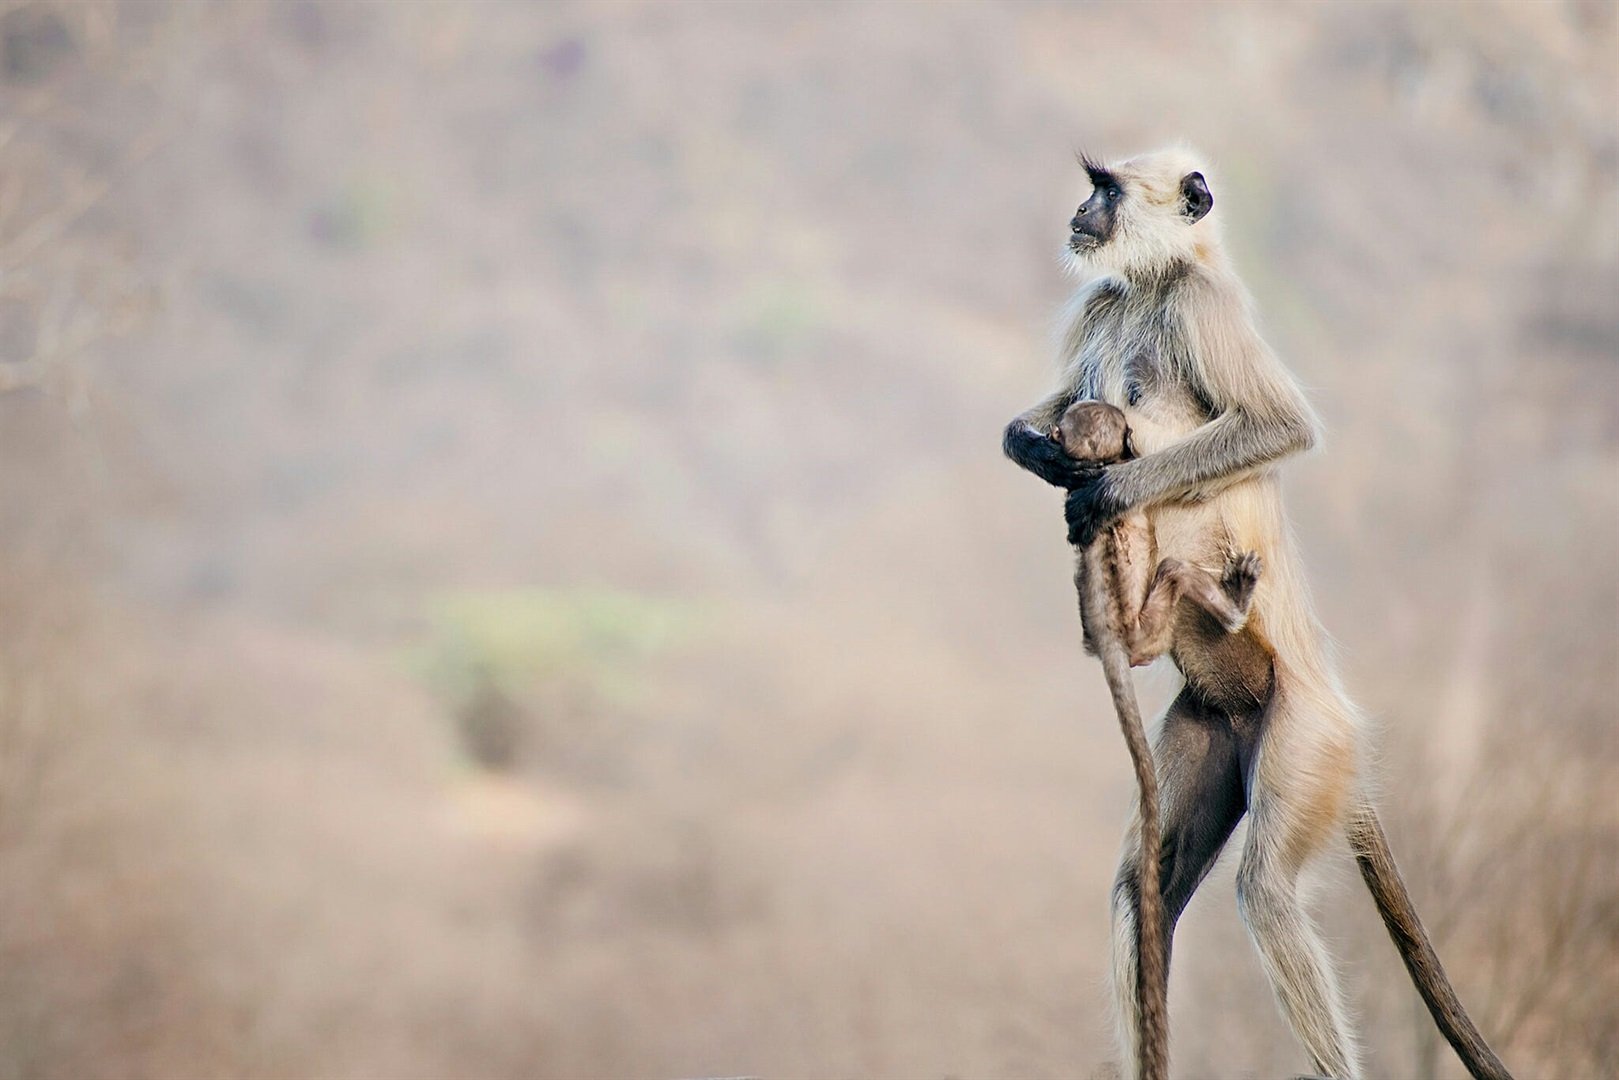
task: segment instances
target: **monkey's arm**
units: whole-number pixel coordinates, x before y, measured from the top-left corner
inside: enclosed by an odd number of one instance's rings
[[[1220,489],[1289,455],[1312,447],[1318,439],[1318,423],[1294,381],[1258,335],[1239,289],[1232,283],[1204,278],[1190,282],[1177,305],[1185,336],[1187,376],[1193,390],[1208,404],[1213,418],[1180,441],[1160,451],[1106,468],[1101,474],[1071,491],[1066,507],[1072,542],[1086,542],[1101,525],[1125,511]]]
[[[1123,510],[1177,499],[1214,488],[1224,487],[1288,455],[1311,448],[1317,439],[1315,427],[1301,415],[1266,415],[1239,404],[1227,410],[1180,442],[1162,451],[1110,469],[1106,484],[1112,498]]]
[[[1075,398],[1074,390],[1064,387],[1010,422],[1003,435],[1003,450],[1012,461],[1049,483],[1059,487],[1072,488],[1099,473],[1100,469],[1095,463],[1079,461],[1069,456],[1051,433]]]

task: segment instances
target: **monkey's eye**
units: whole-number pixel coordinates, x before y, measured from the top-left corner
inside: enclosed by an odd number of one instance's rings
[[[1110,185],[1107,191],[1108,198],[1112,201],[1118,201],[1122,196],[1122,189],[1116,185]]]

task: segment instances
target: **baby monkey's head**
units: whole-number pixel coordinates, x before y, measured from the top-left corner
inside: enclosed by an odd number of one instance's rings
[[[1128,427],[1122,410],[1099,401],[1081,401],[1069,406],[1051,435],[1073,459],[1107,464],[1123,460],[1131,456]]]

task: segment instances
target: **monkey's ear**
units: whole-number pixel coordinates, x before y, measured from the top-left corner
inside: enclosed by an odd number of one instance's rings
[[[1183,206],[1182,211],[1189,223],[1198,221],[1212,209],[1213,197],[1201,172],[1194,171],[1185,175],[1180,184]]]

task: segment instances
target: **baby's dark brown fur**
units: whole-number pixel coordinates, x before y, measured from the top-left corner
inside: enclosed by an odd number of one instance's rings
[[[1248,553],[1232,559],[1221,581],[1202,569],[1174,559],[1159,560],[1151,521],[1145,512],[1135,511],[1115,520],[1102,531],[1099,559],[1080,558],[1076,581],[1083,597],[1091,572],[1106,575],[1106,614],[1112,630],[1127,647],[1133,667],[1150,663],[1171,648],[1179,600],[1190,599],[1227,634],[1243,629],[1262,566],[1257,554]],[[1067,408],[1051,435],[1073,459],[1110,465],[1133,457],[1127,420],[1121,410],[1100,401],[1079,401]],[[1085,626],[1086,651],[1095,652],[1094,630]]]
[[[1073,404],[1065,411],[1052,435],[1070,456],[1078,460],[1104,464],[1112,464],[1134,456],[1131,450],[1127,422],[1122,410],[1099,401],[1081,401]]]

